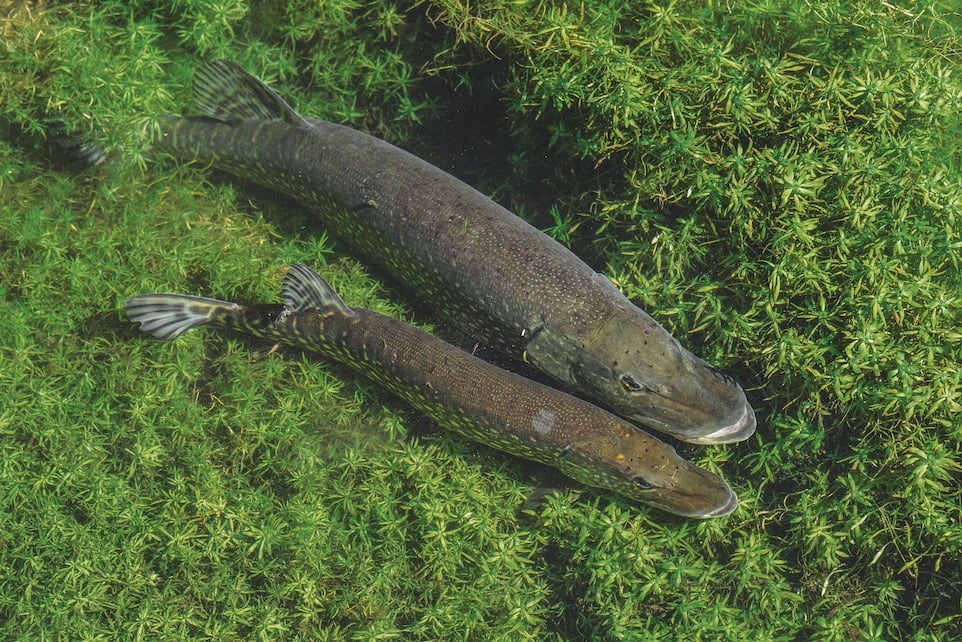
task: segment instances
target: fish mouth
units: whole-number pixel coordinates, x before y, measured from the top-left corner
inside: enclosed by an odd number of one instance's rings
[[[696,473],[696,478],[687,481],[694,484],[710,484],[710,488],[703,491],[692,490],[687,497],[679,502],[648,502],[668,512],[685,517],[699,519],[709,519],[730,514],[738,507],[739,501],[736,494],[725,481],[702,469],[692,466],[692,471]],[[707,479],[714,476],[716,479]]]
[[[739,503],[737,496],[733,491],[730,491],[729,497],[726,503],[706,512],[692,516],[694,517],[707,519],[727,515],[733,512],[738,507]]]
[[[672,483],[664,488],[665,493],[657,497],[662,501],[649,502],[674,514],[695,519],[707,519],[729,515],[740,505],[737,495],[723,478],[705,469],[694,465],[682,459],[676,475],[672,475]]]
[[[753,409],[748,403],[743,403],[741,413],[735,421],[712,432],[705,435],[678,437],[689,443],[701,445],[711,445],[740,442],[754,434],[756,427],[756,419]]]

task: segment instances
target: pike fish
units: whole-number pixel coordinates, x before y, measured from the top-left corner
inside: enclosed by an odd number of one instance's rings
[[[283,305],[260,304],[248,305],[178,294],[142,294],[125,301],[125,314],[144,331],[168,341],[197,326],[211,324],[319,352],[366,375],[435,420],[440,425],[471,439],[514,455],[550,465],[585,485],[603,488],[678,515],[706,518],[728,514],[736,508],[738,499],[723,479],[682,459],[674,449],[622,419],[586,401],[499,368],[405,322],[364,309],[348,307],[316,272],[298,263],[286,275],[283,285]]]
[[[648,314],[630,302],[605,275],[595,272],[568,249],[463,182],[415,156],[381,140],[345,126],[301,116],[265,84],[232,62],[219,60],[198,68],[193,82],[193,116],[162,115],[156,147],[178,158],[199,161],[287,194],[317,214],[330,232],[390,273],[466,331],[546,373],[565,388],[601,403],[620,415],[689,443],[710,444],[741,441],[753,434],[757,420],[740,385],[688,351]]]

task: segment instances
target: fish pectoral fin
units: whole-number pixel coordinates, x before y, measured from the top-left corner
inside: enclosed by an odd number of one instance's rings
[[[559,487],[539,487],[533,489],[520,507],[520,512],[532,515],[543,508],[549,498],[555,496],[560,496],[569,492],[576,501],[580,497],[581,492],[571,488]]]
[[[193,97],[192,108],[199,115],[230,124],[256,120],[283,121],[308,128],[311,124],[293,109],[287,102],[260,80],[235,63],[225,60],[215,60],[202,65],[196,70],[193,82]]]
[[[296,262],[291,268],[282,282],[284,306],[294,311],[301,311],[311,309],[333,309],[346,316],[355,316],[354,312],[350,309],[325,280],[308,266]]]
[[[542,332],[546,327],[546,323],[543,321],[531,327],[526,327],[522,329],[521,335],[525,342],[522,357],[523,362],[527,364],[538,364],[540,353],[538,339]]]
[[[260,360],[265,359],[280,351],[284,344],[280,342],[274,342],[269,348],[255,351],[252,356],[256,360]]]
[[[532,365],[553,377],[557,381],[564,385],[573,385],[577,383],[572,370],[573,366],[570,355],[577,354],[577,350],[572,340],[556,332],[552,332],[546,321],[530,330],[526,330],[524,336],[528,339],[524,346],[522,356],[524,363]]]

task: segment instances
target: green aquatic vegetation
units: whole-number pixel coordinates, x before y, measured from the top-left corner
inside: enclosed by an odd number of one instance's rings
[[[959,17],[947,3],[801,2],[489,2],[143,2],[0,3],[4,41],[0,69],[0,628],[5,638],[602,639],[951,640],[959,637],[962,363],[960,233]],[[234,59],[270,81],[304,113],[349,122],[411,145],[445,140],[450,117],[474,102],[497,111],[497,138],[472,147],[459,168],[594,262],[686,344],[746,384],[760,419],[758,438],[743,444],[681,452],[729,479],[743,503],[732,517],[705,523],[677,520],[585,488],[550,496],[537,508],[520,510],[530,489],[559,483],[549,472],[445,434],[345,370],[295,352],[206,331],[165,345],[144,339],[117,312],[124,297],[147,290],[183,291],[229,299],[277,301],[281,276],[295,260],[317,266],[349,302],[417,321],[430,321],[396,284],[378,281],[298,209],[253,187],[139,154],[153,114],[183,109],[196,62],[216,55]],[[42,138],[53,117],[117,150],[114,166],[76,173],[53,170]]]
[[[1,9],[8,15],[4,23],[5,49],[3,59],[11,80],[0,88],[0,112],[4,128],[14,127],[35,137],[43,137],[51,121],[62,121],[91,141],[108,149],[138,149],[142,146],[149,115],[168,107],[170,95],[161,82],[162,71],[168,59],[160,45],[161,33],[151,22],[134,22],[122,7],[108,4],[98,14],[87,16],[83,8],[67,4],[47,9],[40,3],[3,3],[12,5]],[[137,155],[127,154],[118,156],[126,161],[138,161]]]

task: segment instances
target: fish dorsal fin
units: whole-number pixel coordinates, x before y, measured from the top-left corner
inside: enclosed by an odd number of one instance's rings
[[[283,121],[302,126],[310,124],[268,86],[235,63],[225,60],[216,60],[204,64],[196,70],[193,81],[193,100],[192,107],[196,114],[231,124],[254,120]]]
[[[285,306],[295,311],[303,311],[309,309],[328,309],[332,308],[347,316],[354,316],[354,312],[350,309],[323,278],[310,268],[302,264],[294,264],[285,277],[283,283],[283,297]]]

